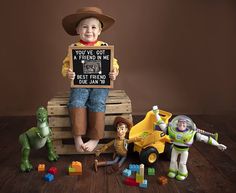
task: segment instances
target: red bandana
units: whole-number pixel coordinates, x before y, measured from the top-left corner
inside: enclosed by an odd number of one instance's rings
[[[93,42],[86,42],[82,40],[80,40],[80,44],[81,43],[86,46],[95,46],[93,45],[97,43],[97,40]]]

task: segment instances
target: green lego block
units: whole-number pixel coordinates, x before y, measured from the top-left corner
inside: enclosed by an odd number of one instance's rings
[[[76,172],[76,169],[71,167],[68,168],[69,173],[74,172]]]
[[[148,168],[148,175],[155,175],[155,168]]]

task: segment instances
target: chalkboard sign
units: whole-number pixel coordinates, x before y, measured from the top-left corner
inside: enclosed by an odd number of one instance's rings
[[[109,74],[112,70],[112,65],[114,53],[114,46],[86,46],[81,47],[75,46],[70,46],[69,49],[71,69],[75,72],[75,78],[71,83],[71,87],[75,87],[96,88],[113,88],[113,81],[109,78]]]

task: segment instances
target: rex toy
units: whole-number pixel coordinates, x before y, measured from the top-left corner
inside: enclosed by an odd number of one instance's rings
[[[33,169],[33,167],[30,162],[29,160],[29,156],[31,148],[36,149],[40,149],[46,145],[48,150],[48,158],[50,161],[54,161],[58,160],[59,157],[54,150],[50,136],[51,132],[51,131],[48,125],[48,120],[47,122],[48,115],[47,110],[43,107],[39,107],[37,110],[36,114],[37,122],[37,126],[29,129],[23,133],[19,136],[19,141],[22,146],[21,153],[21,162],[20,167],[21,171],[26,172],[27,172]]]

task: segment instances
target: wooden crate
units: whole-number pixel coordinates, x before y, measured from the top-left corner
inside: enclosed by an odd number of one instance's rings
[[[52,138],[55,149],[58,154],[81,154],[76,152],[72,134],[71,129],[71,125],[67,105],[69,97],[69,93],[61,93],[56,96],[50,100],[49,99],[47,107],[49,118],[49,125],[52,130]],[[116,133],[115,129],[112,125],[114,121],[115,117],[120,116],[125,118],[132,122],[133,122],[132,117],[132,109],[131,102],[124,90],[110,90],[106,103],[105,122],[105,135],[104,139],[100,140],[97,148],[101,147],[101,146],[109,141],[115,137]],[[82,154],[92,154],[95,152],[86,152]]]

